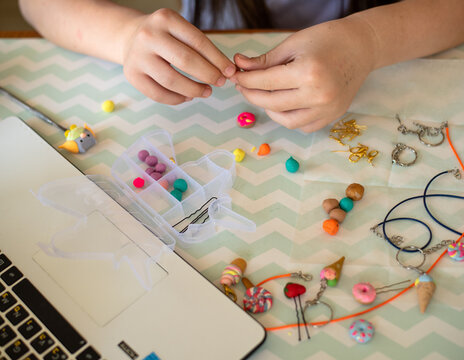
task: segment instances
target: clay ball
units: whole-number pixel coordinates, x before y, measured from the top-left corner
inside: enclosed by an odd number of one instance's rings
[[[322,204],[322,206],[324,210],[327,214],[329,214],[331,210],[332,210],[339,207],[339,204],[338,200],[334,199],[325,199]]]
[[[354,184],[349,185],[346,190],[346,196],[354,201],[358,201],[362,199],[364,192],[364,187],[361,185],[357,183],[352,183]]]
[[[344,220],[346,216],[346,212],[340,208],[334,208],[329,212],[329,216],[331,219],[335,219],[338,223],[342,223]]]

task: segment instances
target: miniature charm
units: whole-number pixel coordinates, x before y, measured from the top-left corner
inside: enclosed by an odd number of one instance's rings
[[[432,278],[425,273],[418,277],[415,282],[416,291],[418,298],[419,306],[421,313],[424,313],[435,291],[436,286]]]
[[[370,322],[363,319],[360,319],[353,322],[349,329],[349,333],[350,337],[356,341],[357,343],[364,344],[370,341],[374,334],[374,327]]]
[[[245,260],[241,258],[236,258],[238,259],[233,260],[230,265],[226,266],[222,273],[220,280],[221,285],[223,285],[226,295],[235,301],[237,300],[237,296],[231,286],[238,284],[246,268],[247,264]]]
[[[325,279],[327,281],[327,285],[332,287],[336,286],[340,276],[345,258],[344,256],[339,259],[339,260],[332,264],[327,266],[321,271],[320,276],[321,279]]]
[[[254,114],[249,112],[244,112],[240,114],[239,114],[237,118],[237,123],[240,128],[249,128],[255,125],[256,120]]]
[[[271,293],[267,290],[261,287],[254,286],[247,278],[243,277],[242,282],[247,289],[245,294],[243,300],[244,309],[252,313],[260,313],[264,312],[268,310],[272,307],[273,302],[273,298]]]
[[[294,302],[297,319],[298,327],[298,340],[301,341],[300,321],[299,310],[300,310],[305,328],[308,340],[310,339],[309,331],[306,322],[300,296],[306,292],[306,288],[302,285],[295,283],[288,282],[284,288],[284,293],[287,298],[293,298]],[[298,302],[297,304],[296,298],[298,298]],[[299,309],[298,308],[299,305]]]
[[[463,242],[458,243],[454,242],[448,246],[448,254],[452,260],[460,262],[464,261],[464,242]]]

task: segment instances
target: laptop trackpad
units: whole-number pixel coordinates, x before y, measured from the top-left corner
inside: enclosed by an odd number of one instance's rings
[[[105,325],[147,292],[138,280],[129,264],[123,260],[117,269],[111,259],[103,259],[67,258],[51,256],[40,250],[32,257],[49,275],[100,327]],[[144,263],[153,284],[157,283],[163,278],[167,276],[167,272],[151,259],[141,250],[135,246],[129,238],[100,212],[94,212],[88,218],[84,228],[79,229],[79,248],[87,252],[91,249],[98,249],[100,253],[105,249],[110,252],[115,249],[127,247],[130,251],[130,257]],[[76,244],[68,242],[61,246],[59,250],[75,250]]]

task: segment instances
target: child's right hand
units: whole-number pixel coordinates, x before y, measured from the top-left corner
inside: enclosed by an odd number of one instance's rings
[[[173,105],[188,101],[196,97],[209,97],[213,91],[209,85],[222,86],[228,78],[234,74],[236,70],[235,65],[198,29],[173,10],[161,9],[151,14],[141,16],[132,28],[132,36],[129,36],[124,48],[123,63],[125,75],[131,84],[148,97],[158,102]],[[193,81],[178,71],[178,69],[192,76],[201,82]]]

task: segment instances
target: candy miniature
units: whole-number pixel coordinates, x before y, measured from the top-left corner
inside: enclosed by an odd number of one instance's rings
[[[237,116],[237,123],[240,128],[249,128],[255,125],[256,120],[254,114],[249,112],[243,112]]]
[[[155,171],[152,171],[149,175],[156,181],[160,179],[162,176],[162,174]]]
[[[145,159],[149,156],[149,152],[147,150],[143,149],[144,150],[140,150],[137,155],[139,160],[143,162],[145,162]]]
[[[464,261],[464,242],[463,242],[458,243],[454,242],[448,246],[448,254],[452,260],[460,262]]]
[[[320,278],[323,279],[327,280],[327,285],[333,287],[336,285],[339,279],[342,270],[345,257],[343,256],[338,260],[334,263],[325,267],[323,269],[320,274]]]
[[[161,174],[165,172],[166,170],[166,164],[162,163],[159,163],[159,162],[154,166],[154,170],[157,172],[161,173]]]
[[[393,288],[397,285],[409,282],[410,280],[403,281],[388,285],[378,288],[374,288],[374,286],[367,282],[363,282],[355,284],[352,289],[352,293],[356,301],[362,304],[371,304],[375,299],[377,295],[383,293],[393,291],[399,291],[405,288]]]
[[[346,216],[346,212],[340,208],[334,208],[329,212],[329,216],[330,218],[335,220],[340,224],[343,222]]]
[[[261,287],[254,286],[247,278],[243,277],[242,282],[247,289],[245,294],[243,300],[244,309],[252,313],[260,313],[264,312],[268,310],[272,307],[273,301],[272,294],[267,290]]]
[[[333,219],[328,219],[324,221],[322,226],[324,231],[330,235],[336,235],[339,229],[339,224],[337,220]]]
[[[428,275],[424,273],[417,278],[415,282],[416,291],[418,298],[419,306],[421,313],[424,313],[435,291],[436,286],[432,278]]]
[[[225,293],[235,301],[238,300],[235,293],[231,286],[238,284],[246,268],[247,264],[245,260],[241,258],[237,258],[232,261],[230,265],[226,266],[223,271],[220,280],[220,284],[224,286]]]
[[[309,331],[306,324],[306,320],[304,316],[304,311],[301,302],[301,296],[306,292],[306,288],[303,285],[289,282],[284,288],[284,295],[288,298],[293,298],[294,302],[297,319],[298,327],[298,340],[301,341],[300,323],[300,319],[299,315],[298,306],[299,304],[301,314],[303,319],[303,324],[305,324],[305,328],[308,340],[310,339]],[[297,304],[296,298],[298,298],[298,302]]]
[[[145,159],[145,162],[148,166],[153,167],[158,163],[158,159],[157,157],[152,155],[148,155]]]
[[[355,321],[350,325],[349,332],[350,337],[356,341],[357,343],[364,344],[370,341],[374,334],[374,327],[370,322],[363,319],[360,319]]]
[[[293,173],[297,172],[300,166],[297,160],[296,161],[293,157],[289,157],[291,158],[288,158],[285,164],[285,166],[288,172]]]
[[[327,214],[329,214],[331,210],[332,210],[339,207],[339,204],[338,200],[334,199],[325,199],[322,204],[322,206],[324,210]]]
[[[349,185],[346,190],[346,196],[354,201],[358,201],[362,199],[364,192],[364,187],[361,185],[357,183],[353,183]]]

